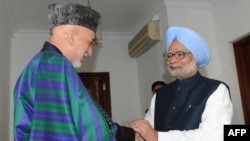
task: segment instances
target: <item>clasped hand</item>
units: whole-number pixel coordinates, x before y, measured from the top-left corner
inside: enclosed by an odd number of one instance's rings
[[[158,134],[156,130],[154,130],[154,129],[147,120],[143,119],[138,119],[133,121],[132,121],[128,123],[128,126],[132,128],[133,128],[133,129],[136,133],[136,141],[157,141],[158,139]]]

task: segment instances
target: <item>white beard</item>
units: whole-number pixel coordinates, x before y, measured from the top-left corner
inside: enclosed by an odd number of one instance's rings
[[[185,79],[189,77],[190,77],[197,72],[197,69],[198,65],[197,65],[195,60],[193,59],[188,66],[185,67],[187,68],[183,68],[183,67],[176,70],[172,70],[168,65],[167,68],[170,73],[170,75],[177,79],[181,79],[179,80]]]
[[[80,68],[82,64],[80,61],[76,61],[72,63],[73,67],[76,68]]]
[[[77,54],[79,55],[78,59],[74,60],[72,63],[73,67],[76,68],[80,68],[82,64],[81,59],[83,56],[85,59],[85,54],[87,53],[81,53]]]

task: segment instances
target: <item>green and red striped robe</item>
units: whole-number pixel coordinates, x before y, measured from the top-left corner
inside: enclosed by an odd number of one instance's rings
[[[85,87],[82,83],[76,71],[66,57],[64,57],[58,49],[48,42],[45,42],[44,46],[40,53],[35,56],[29,63],[19,77],[15,86],[14,93],[14,140],[17,141],[115,141],[116,126],[109,116],[95,102],[88,93]]]

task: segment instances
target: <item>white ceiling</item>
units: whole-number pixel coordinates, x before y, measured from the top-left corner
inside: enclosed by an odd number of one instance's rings
[[[151,9],[157,5],[159,1],[163,1],[165,0],[90,0],[91,7],[101,13],[102,19],[102,28],[103,32],[129,32],[129,34],[145,15]],[[18,30],[20,29],[24,30],[28,29],[29,30],[48,30],[47,6],[52,3],[59,2],[76,2],[84,4],[82,5],[87,5],[88,0],[10,0],[6,1],[10,4],[6,4],[8,5],[10,10],[10,14],[13,22],[13,26]],[[165,1],[189,2],[207,2],[212,4],[219,0],[167,0]]]

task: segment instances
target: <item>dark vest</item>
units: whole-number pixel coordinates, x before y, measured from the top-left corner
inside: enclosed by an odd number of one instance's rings
[[[207,100],[212,93],[217,89],[218,85],[223,82],[203,77],[198,73],[190,78],[181,81],[177,80],[161,88],[156,92],[155,113],[155,117],[154,126],[157,131],[181,130],[187,130],[194,129],[198,128],[201,121],[201,117],[205,107]]]

